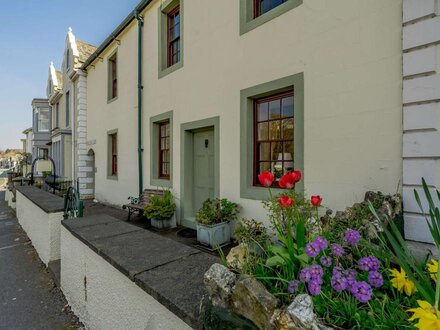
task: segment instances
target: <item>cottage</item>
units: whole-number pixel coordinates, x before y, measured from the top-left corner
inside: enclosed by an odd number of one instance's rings
[[[142,1],[81,67],[87,74],[87,128],[88,152],[93,155],[97,170],[95,174],[95,197],[101,201],[121,206],[130,195],[135,195],[147,187],[168,187],[177,195],[180,206],[179,220],[182,225],[194,228],[194,215],[206,198],[225,197],[240,203],[243,217],[265,218],[260,201],[268,195],[258,184],[257,174],[268,169],[280,176],[291,169],[302,170],[305,184],[296,188],[324,196],[326,206],[338,210],[361,199],[367,190],[378,190],[388,193],[401,189],[402,169],[402,31],[401,2],[311,3],[298,0],[253,2],[246,0],[213,2],[208,6],[198,1],[173,0],[169,1]]]

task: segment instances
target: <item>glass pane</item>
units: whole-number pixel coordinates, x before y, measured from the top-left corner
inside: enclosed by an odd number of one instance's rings
[[[268,104],[266,101],[265,103],[261,103],[257,105],[258,109],[257,114],[257,120],[260,121],[264,121],[268,119]]]
[[[167,162],[167,151],[162,151],[162,162]]]
[[[264,140],[268,140],[268,130],[269,124],[266,122],[258,124],[258,139],[259,141]]]
[[[271,171],[271,163],[269,162],[260,162],[258,170],[260,171],[257,173],[261,173],[265,171]]]
[[[174,20],[176,24],[180,23],[180,14],[178,11],[175,16]]]
[[[271,157],[270,156],[270,143],[260,143],[259,152],[259,160],[262,161],[264,160],[269,161]]]
[[[174,26],[173,31],[174,29],[173,36],[175,37],[180,36],[180,24],[178,23]]]
[[[168,149],[166,152],[166,156],[167,162],[170,162],[171,158],[170,160],[170,152]]]
[[[286,140],[293,140],[294,134],[294,120],[292,119],[286,119],[282,121],[283,131],[283,139]]]
[[[170,139],[168,136],[166,139],[166,146],[165,144],[166,149],[170,149]]]
[[[168,163],[165,164],[166,175],[169,175],[170,173],[170,164]]]
[[[294,157],[293,152],[293,142],[284,142],[284,160],[283,167],[284,173],[286,173],[291,171],[294,169],[294,165],[293,158]]]
[[[167,175],[167,169],[166,164],[162,164],[162,173],[163,175]]]
[[[271,147],[271,158],[273,161],[282,160],[283,144],[282,142],[272,142]]]
[[[161,150],[165,149],[165,138],[163,138],[161,139],[161,143],[160,146]]]
[[[280,100],[274,100],[269,103],[269,111],[270,119],[275,119],[280,117]]]
[[[276,139],[280,139],[281,135],[281,130],[280,123],[282,122],[278,121],[273,121],[269,123],[270,125],[270,138],[271,140]]]
[[[294,143],[292,142],[284,142],[284,153],[288,153],[288,154],[292,155],[292,159],[294,155]]]
[[[285,117],[291,117],[294,115],[293,96],[285,98],[282,99],[282,116]]]
[[[166,135],[166,129],[165,125],[161,125],[160,127],[161,131],[160,132],[161,137],[167,136]]]
[[[165,134],[166,132],[166,136],[170,136],[170,124],[169,123],[165,125],[166,130]]]

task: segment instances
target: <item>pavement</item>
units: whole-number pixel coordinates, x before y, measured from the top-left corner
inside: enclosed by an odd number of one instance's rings
[[[22,330],[33,329],[81,329],[82,327],[78,320],[71,312],[63,295],[55,285],[49,273],[32,246],[30,240],[20,226],[14,214],[4,201],[4,191],[0,190],[0,329]]]

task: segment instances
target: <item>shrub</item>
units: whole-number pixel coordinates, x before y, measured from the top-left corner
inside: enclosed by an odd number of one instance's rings
[[[201,208],[196,215],[196,221],[201,224],[206,225],[212,225],[234,220],[236,220],[239,209],[239,205],[226,199],[216,199],[207,199],[203,204]]]

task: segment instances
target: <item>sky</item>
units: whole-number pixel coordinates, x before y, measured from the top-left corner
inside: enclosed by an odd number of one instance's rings
[[[134,8],[140,0],[16,0],[0,0],[0,151],[9,148],[21,148],[20,139],[24,138],[22,131],[31,126],[32,120],[32,112],[31,103],[33,98],[45,98],[46,85],[48,74],[49,65],[52,60],[56,68],[60,70],[68,26],[71,27],[77,39],[99,46],[105,39]]]

